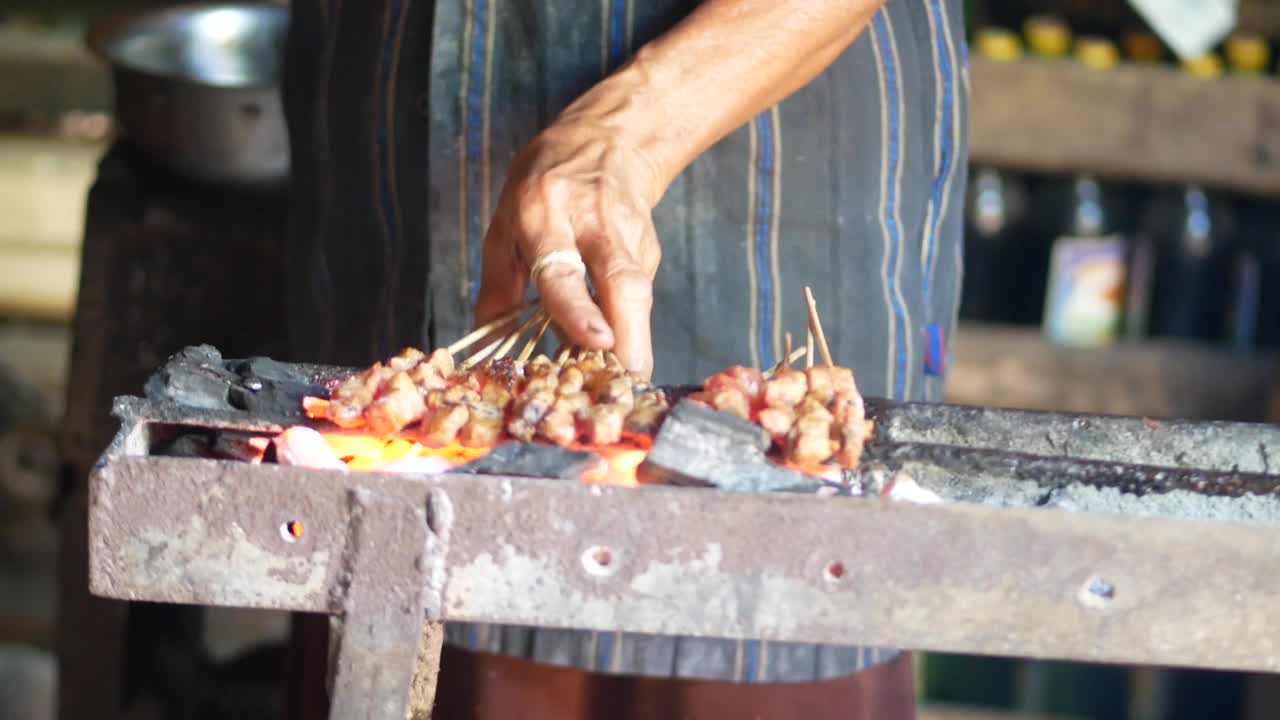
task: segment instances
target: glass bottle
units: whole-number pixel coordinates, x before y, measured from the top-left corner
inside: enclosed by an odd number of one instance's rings
[[[974,165],[966,190],[964,277],[960,315],[965,320],[1001,323],[1018,322],[1017,308],[1021,306],[1016,287],[1008,281],[1017,274],[1028,215],[1028,196],[1024,181],[1018,174],[992,166]],[[1022,44],[1017,35],[1005,29],[986,27],[977,32],[975,46],[979,56],[998,62],[1013,62],[1022,57]]]
[[[1094,348],[1109,345],[1119,336],[1125,299],[1129,246],[1126,239],[1122,197],[1115,187],[1090,174],[1081,175],[1046,185],[1041,202],[1042,218],[1048,223],[1046,236],[1051,239],[1043,319],[1044,332],[1053,342],[1068,346]],[[1076,58],[1081,64],[1100,72],[1108,71],[1117,64],[1119,55],[1113,43],[1103,38],[1083,37],[1077,41]]]

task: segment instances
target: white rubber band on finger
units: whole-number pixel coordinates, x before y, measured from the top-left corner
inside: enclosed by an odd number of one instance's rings
[[[586,267],[581,255],[576,250],[562,249],[546,253],[538,257],[530,268],[529,277],[531,284],[536,284],[538,277],[548,266],[557,264],[570,266],[585,275]]]

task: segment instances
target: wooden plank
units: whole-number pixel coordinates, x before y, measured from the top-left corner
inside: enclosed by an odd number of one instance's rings
[[[105,111],[110,109],[112,101],[109,68],[89,53],[78,34],[62,32],[40,32],[21,27],[3,26],[0,30],[0,110],[7,114],[20,113],[34,120],[48,122],[58,115],[70,111]]]
[[[80,264],[79,248],[53,245],[0,245],[0,315],[11,318],[60,322],[69,322],[74,310]]]
[[[955,360],[949,375],[946,397],[949,402],[1017,408],[1196,419],[1265,420],[1268,393],[1280,382],[1280,359],[1272,354],[1242,354],[1209,346],[1169,341],[1153,341],[1140,344],[1120,344],[1109,349],[1094,351],[1065,348],[1051,344],[1033,329],[971,325],[957,331],[954,349]]]
[[[970,152],[972,161],[1044,173],[1094,172],[1106,176],[1168,182],[1196,181],[1212,186],[1265,194],[1280,194],[1280,81],[1265,77],[1225,77],[1209,81],[1193,78],[1167,67],[1125,66],[1098,72],[1071,62],[1049,62],[1033,59],[1006,64],[974,57],[971,62]]]
[[[78,248],[82,240],[87,193],[97,172],[97,165],[105,149],[105,144],[36,136],[0,135],[0,214],[5,220],[0,226],[0,246],[55,245]]]

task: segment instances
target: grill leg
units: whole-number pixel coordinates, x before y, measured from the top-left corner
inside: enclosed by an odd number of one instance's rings
[[[430,720],[434,703],[440,669],[441,653],[444,634],[444,624],[436,622],[426,622],[422,626],[410,697],[410,703],[407,720]]]
[[[425,508],[358,488],[352,495],[352,517],[345,563],[347,593],[342,600],[342,621],[338,629],[330,719],[406,720],[412,691],[415,711],[425,707],[427,718],[434,699],[434,680],[438,666],[439,643],[435,642],[435,661],[418,664],[420,642],[434,624],[423,620],[439,618],[443,583],[443,562],[451,516],[446,495],[434,493]]]

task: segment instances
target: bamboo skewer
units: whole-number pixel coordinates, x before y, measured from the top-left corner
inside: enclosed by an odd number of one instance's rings
[[[504,341],[506,337],[499,337],[482,349],[467,358],[458,365],[461,370],[468,370],[489,357]]]
[[[455,355],[483,339],[503,326],[513,321],[523,313],[532,308],[539,308],[539,304],[535,301],[524,305],[513,310],[476,329],[454,342],[446,348],[450,355]]]
[[[798,348],[791,352],[784,361],[781,361],[772,367],[766,370],[762,374],[762,379],[769,379],[784,368],[784,362],[787,369],[793,363],[801,358],[806,356],[807,352],[805,348]]]
[[[784,334],[784,357],[781,362],[784,369],[790,370],[792,349],[792,336],[790,332]]]
[[[814,349],[814,337],[811,329],[807,329],[806,334],[806,345],[805,366],[806,370],[812,369],[813,365]]]
[[[529,318],[504,340],[502,345],[498,348],[493,357],[498,358],[505,357],[524,334],[541,322],[546,313],[540,309]]]
[[[804,290],[809,316],[809,322],[812,333],[816,336],[817,345],[823,356],[825,364],[829,367],[835,366],[821,325],[820,318],[816,308],[816,304],[810,287],[806,286]]]
[[[517,362],[522,363],[526,362],[550,325],[551,319],[549,315],[546,315],[534,334],[529,340],[517,357]]]

